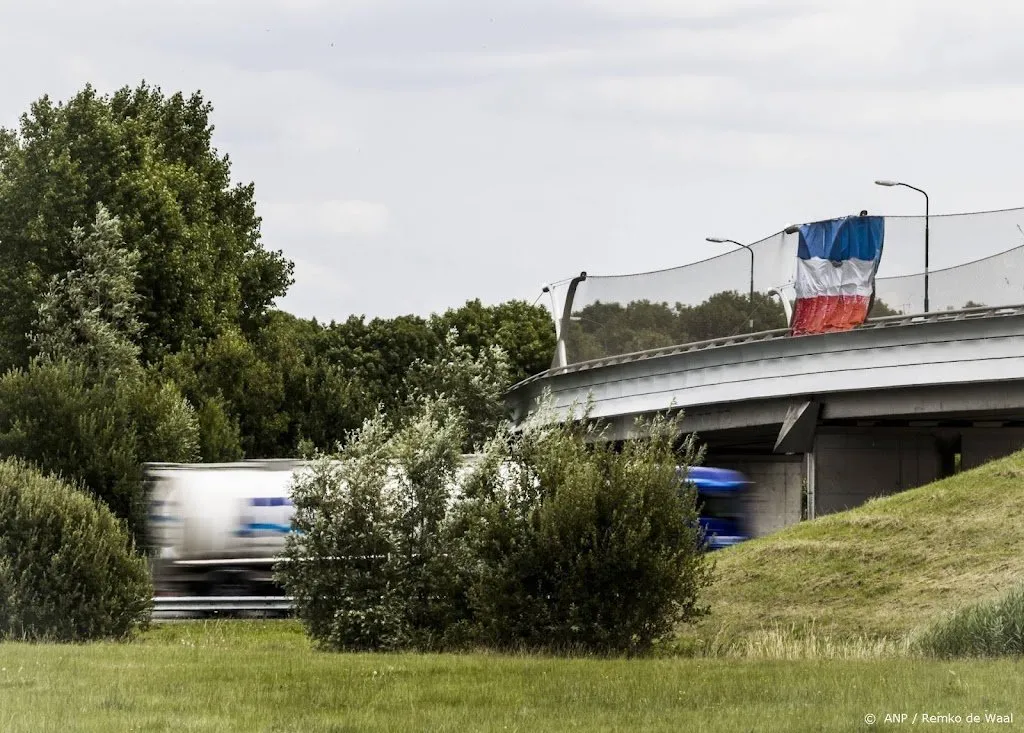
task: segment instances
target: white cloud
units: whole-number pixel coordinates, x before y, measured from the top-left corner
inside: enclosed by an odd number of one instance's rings
[[[687,161],[742,168],[754,166],[778,170],[794,170],[838,167],[856,162],[864,153],[861,144],[842,144],[833,138],[771,133],[757,133],[723,130],[691,130],[670,134],[652,132],[649,139],[653,148]]]
[[[705,110],[710,107],[717,108],[728,105],[743,94],[743,85],[736,79],[721,76],[688,74],[675,76],[641,77],[613,77],[594,82],[593,89],[595,95],[611,106],[625,106],[657,111],[668,111]]]
[[[263,219],[263,229],[277,236],[284,234],[320,234],[342,236],[373,236],[385,233],[388,229],[389,211],[385,204],[359,200],[329,200],[317,202],[271,202],[260,204],[258,209]]]
[[[748,12],[752,10],[777,8],[779,4],[778,0],[632,0],[626,3],[619,0],[580,0],[580,5],[616,15],[667,18],[685,18],[690,19],[713,18],[744,11]]]

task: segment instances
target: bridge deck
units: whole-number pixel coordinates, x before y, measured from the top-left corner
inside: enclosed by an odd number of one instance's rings
[[[780,422],[790,404],[810,398],[834,399],[833,417],[861,417],[857,396],[875,395],[863,414],[877,416],[889,398],[893,409],[907,410],[906,400],[897,399],[900,394],[914,394],[916,400],[966,393],[958,387],[970,386],[975,392],[955,404],[939,405],[939,409],[970,411],[979,386],[997,389],[979,409],[996,407],[1006,383],[1024,378],[1024,306],[979,308],[877,319],[849,332],[792,337],[782,330],[669,347],[569,365],[536,375],[514,386],[507,395],[518,420],[534,410],[545,388],[551,391],[551,407],[560,415],[591,400],[593,417],[631,421],[633,417],[676,407],[686,408],[688,415],[733,415],[721,428]],[[761,415],[747,414],[756,406]]]

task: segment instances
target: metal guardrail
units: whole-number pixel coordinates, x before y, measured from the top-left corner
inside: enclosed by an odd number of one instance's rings
[[[227,613],[243,611],[258,612],[270,612],[291,611],[293,598],[281,596],[190,596],[186,597],[158,596],[153,599],[154,614],[176,613],[223,612]]]

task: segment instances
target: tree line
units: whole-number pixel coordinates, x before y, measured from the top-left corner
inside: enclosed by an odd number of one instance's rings
[[[576,422],[516,433],[504,419],[503,392],[515,381],[547,368],[556,342],[547,310],[518,300],[487,307],[476,299],[440,314],[321,323],[273,307],[293,282],[292,262],[262,244],[253,185],[232,183],[229,158],[212,147],[211,105],[198,94],[187,97],[143,84],[104,96],[88,86],[64,104],[38,99],[13,130],[0,131],[0,412],[0,544],[11,562],[0,562],[0,638],[75,640],[129,636],[148,616],[153,588],[144,557],[147,510],[143,468],[145,462],[231,461],[246,457],[319,456],[313,474],[294,488],[298,532],[289,541],[293,573],[283,578],[312,637],[331,648],[449,648],[470,646],[643,651],[701,612],[696,595],[711,577],[701,555],[694,492],[681,489],[676,471],[697,457],[691,440],[677,456],[677,425],[668,422],[620,454],[610,446],[594,450]],[[452,483],[462,454],[483,449],[485,462],[460,488]],[[383,552],[388,563],[362,567]],[[398,465],[401,483],[387,484]]]
[[[692,440],[678,448],[678,422],[654,422],[650,438],[625,447],[597,446],[587,421],[513,431],[506,421],[502,393],[514,382],[548,368],[555,347],[554,324],[546,309],[519,300],[488,306],[475,299],[439,314],[322,322],[297,317],[274,306],[293,283],[293,265],[282,252],[263,246],[253,185],[232,182],[230,160],[212,146],[211,104],[200,95],[168,94],[145,83],[104,96],[88,86],[66,102],[38,99],[13,129],[0,130],[0,403],[0,546],[22,542],[18,564],[0,564],[0,609],[10,610],[0,634],[66,638],[125,635],[147,614],[151,580],[136,553],[146,529],[143,463],[321,456],[312,479],[295,489],[299,533],[289,541],[300,577],[285,578],[315,639],[334,648],[422,648],[476,645],[640,651],[670,634],[676,623],[700,616],[697,593],[710,579],[700,554],[694,493],[680,488],[678,469],[700,459]],[[649,303],[593,304],[577,312],[566,336],[575,356],[632,351],[730,335],[753,317],[757,331],[786,325],[780,306],[767,298],[726,292],[692,308]],[[363,559],[382,555],[394,560],[385,567],[345,566],[338,582],[322,569],[336,558]],[[452,488],[461,454],[483,449],[484,465]],[[382,483],[396,460],[404,472],[400,489]],[[54,599],[41,616],[15,599]],[[77,601],[105,595],[107,605]]]

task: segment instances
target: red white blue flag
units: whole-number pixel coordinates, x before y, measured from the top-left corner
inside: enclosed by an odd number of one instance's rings
[[[792,335],[799,335],[849,330],[865,321],[873,298],[875,278],[882,251],[884,236],[884,218],[877,216],[851,216],[799,226],[798,262],[795,285],[796,299],[791,327]]]

